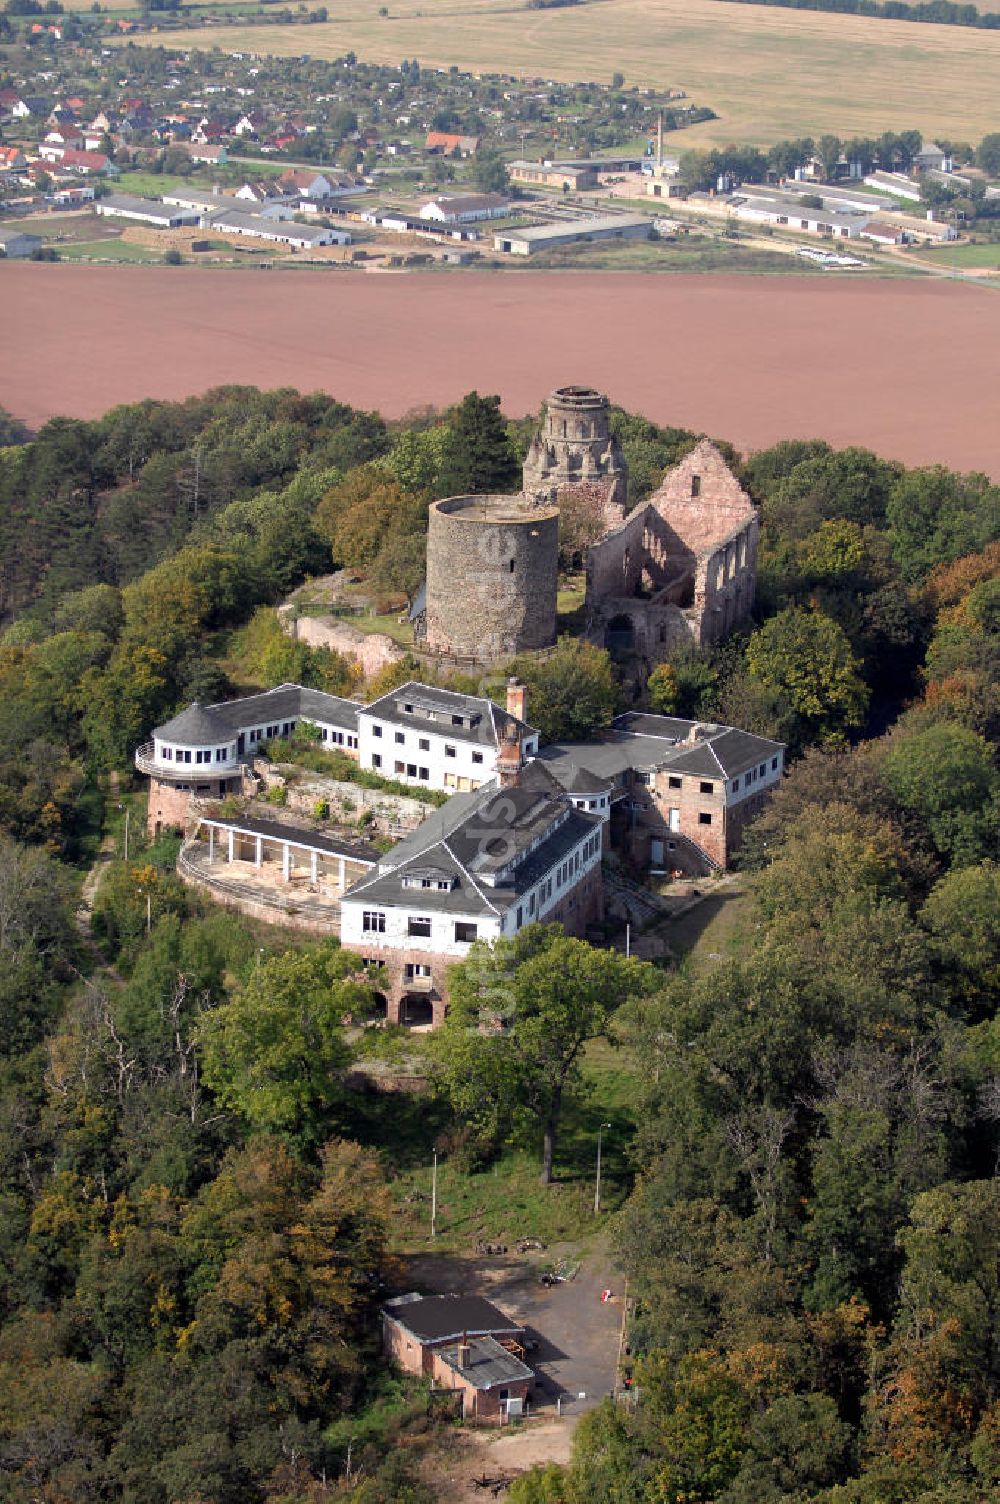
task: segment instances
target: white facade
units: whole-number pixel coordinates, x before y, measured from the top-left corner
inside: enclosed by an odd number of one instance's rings
[[[602,862],[601,828],[591,825],[575,845],[559,857],[513,904],[491,905],[491,889],[506,886],[517,867],[531,852],[521,851],[508,872],[500,871],[488,878],[463,872],[462,889],[478,892],[484,906],[464,912],[449,909],[443,913],[433,901],[420,902],[422,888],[431,888],[437,882],[449,888],[449,873],[418,865],[411,877],[402,871],[398,894],[391,902],[365,893],[366,879],[341,901],[341,942],[345,947],[375,954],[382,952],[417,952],[462,960],[474,942],[512,936],[528,925],[544,921]],[[435,853],[433,848],[426,853],[427,862],[433,865]],[[572,814],[567,806],[564,819]]]
[[[363,900],[363,895],[354,900],[341,899],[341,943],[345,948],[374,953],[396,951],[419,951],[459,960],[467,955],[471,944],[478,939],[493,941],[502,933],[499,915],[439,913],[428,912],[429,905],[421,906],[418,893],[414,893],[412,907],[380,905],[374,899],[369,902]],[[472,938],[462,940],[457,937],[468,933]]]
[[[413,717],[395,712],[389,715],[374,712],[370,707],[359,714],[360,765],[392,780],[449,792],[474,791],[495,777],[498,747],[489,701],[481,700],[472,702],[478,709],[481,725],[486,725],[491,733],[489,742],[470,738],[469,702],[464,696],[454,695],[454,711],[441,713],[447,720],[431,720],[414,712]],[[537,753],[539,735],[534,731],[523,741],[522,754],[526,758]]]
[[[738,776],[729,779],[725,785],[727,808],[737,805],[750,796],[765,790],[770,790],[780,782],[783,775],[784,749],[781,748]]]

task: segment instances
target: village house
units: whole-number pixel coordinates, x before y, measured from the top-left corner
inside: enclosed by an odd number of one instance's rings
[[[479,151],[481,144],[481,137],[435,131],[430,131],[425,140],[425,148],[429,153],[440,154],[465,158],[474,155]]]
[[[383,1349],[406,1373],[429,1380],[433,1388],[455,1391],[461,1398],[461,1416],[498,1421],[522,1414],[534,1386],[534,1373],[525,1361],[524,1329],[483,1297],[450,1295],[423,1297],[414,1292],[387,1301],[382,1312]]]

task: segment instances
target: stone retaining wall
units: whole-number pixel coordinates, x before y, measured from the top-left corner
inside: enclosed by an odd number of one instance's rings
[[[282,628],[288,635],[313,647],[321,647],[333,650],[358,662],[366,678],[371,677],[385,667],[401,660],[406,656],[402,648],[387,635],[379,633],[365,633],[347,622],[331,616],[296,615],[294,604],[286,603],[278,608],[277,615]]]

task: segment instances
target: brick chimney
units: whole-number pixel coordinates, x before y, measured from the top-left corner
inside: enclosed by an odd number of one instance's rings
[[[506,695],[506,707],[508,714],[526,723],[526,699],[527,693],[526,686],[513,677],[508,680]]]
[[[498,782],[501,788],[517,787],[524,761],[522,745],[517,729],[512,723],[506,731],[497,751],[496,762],[496,770]]]

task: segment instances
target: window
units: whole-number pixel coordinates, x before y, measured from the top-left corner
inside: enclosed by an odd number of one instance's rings
[[[357,749],[358,745],[358,736],[349,734],[347,737],[347,746],[350,748]]]
[[[184,750],[183,752],[179,751],[178,756],[182,759],[185,764],[190,764],[192,759],[192,755],[190,750]]]
[[[759,776],[765,776],[766,770],[766,764],[762,763],[759,768]]]
[[[771,770],[776,771],[778,767],[778,758],[774,757],[771,761]]]
[[[418,749],[424,751],[430,750],[430,741],[426,738],[419,738],[418,743]]]
[[[682,787],[682,779],[679,777],[671,774],[668,778],[668,787],[674,789],[678,789]]]
[[[699,785],[699,791],[703,794],[710,794],[714,792],[714,783],[710,781],[701,781]]]
[[[483,754],[480,752],[472,752],[472,762],[475,764],[483,764]]]
[[[173,749],[169,747],[163,747],[161,753],[163,760],[173,760]]]
[[[529,902],[528,909],[529,915],[533,915],[535,911],[535,906],[536,902],[535,895],[531,894],[529,898]]]
[[[405,744],[405,733],[398,731],[394,735],[395,744]]]
[[[652,775],[648,772],[637,772],[635,775],[635,780],[637,784],[647,786],[651,784],[652,780]]]
[[[738,778],[732,781],[732,792],[736,793],[739,789],[739,780]]]
[[[383,733],[383,728],[379,725],[373,725],[372,730],[373,737],[381,738]]]
[[[465,723],[465,719],[462,715],[456,714],[451,715],[451,724],[454,726],[463,726]]]
[[[699,825],[712,825],[712,814],[707,812],[700,812],[698,817]]]
[[[454,937],[456,942],[461,943],[473,943],[477,938],[478,929],[475,923],[456,921],[454,928]]]
[[[430,774],[428,767],[420,767],[418,770],[418,775],[421,780],[425,781],[429,781]]]
[[[424,937],[429,938],[431,934],[431,918],[428,916],[410,916],[408,923],[408,935],[411,937]]]
[[[445,756],[451,758],[455,758],[457,754],[455,746],[445,744]]]
[[[516,915],[516,927],[519,928],[523,925],[523,907],[519,905]]]
[[[397,760],[394,764],[394,772],[398,775],[403,774],[405,769],[405,764],[401,761]]]
[[[372,766],[376,769],[380,769],[382,766],[382,758],[380,754],[372,754]]]
[[[386,927],[386,914],[382,911],[363,911],[363,932],[384,934]]]
[[[227,756],[228,749],[224,747],[216,749],[216,761],[225,761]]]
[[[698,474],[691,477],[691,497],[696,499],[700,494],[701,482],[701,478]]]
[[[406,764],[406,776],[410,778],[417,778],[417,766],[413,764]]]

